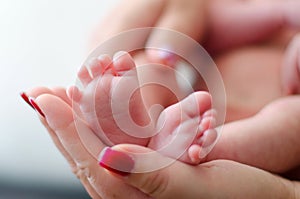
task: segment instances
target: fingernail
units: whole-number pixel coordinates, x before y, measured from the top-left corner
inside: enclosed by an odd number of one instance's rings
[[[130,174],[134,167],[134,162],[133,158],[126,154],[122,152],[114,150],[108,147],[104,148],[99,157],[100,161],[99,160],[99,165],[104,168],[118,175],[123,176],[127,176]]]
[[[30,102],[29,98],[25,92],[21,92],[20,95],[24,101],[34,109],[34,108]]]
[[[163,50],[159,52],[159,55],[164,64],[169,65],[167,66],[171,66],[175,65],[177,60],[175,54],[172,53],[168,51],[164,50]]]
[[[44,113],[42,111],[38,105],[36,103],[33,98],[29,98],[29,100],[34,109],[43,117],[45,117]]]
[[[150,55],[152,55],[154,57],[158,58],[162,63],[163,64],[167,65],[168,66],[174,66],[178,60],[177,59],[176,55],[173,53],[165,49],[158,49],[156,50],[152,50],[150,51]]]

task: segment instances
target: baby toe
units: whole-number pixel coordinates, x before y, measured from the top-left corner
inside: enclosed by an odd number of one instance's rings
[[[74,86],[70,86],[67,90],[67,94],[69,98],[70,99],[76,101],[74,102],[79,102],[82,96],[82,94],[80,90],[79,91],[78,87]]]
[[[201,152],[201,147],[199,145],[195,144],[194,144],[190,146],[188,150],[188,156],[190,160],[190,163],[193,164],[199,164],[201,160],[200,155],[199,155]]]
[[[215,117],[216,119],[217,115],[217,111],[214,109],[210,109],[208,110],[205,112],[204,112],[202,117],[204,118],[205,117]]]
[[[89,68],[91,76],[93,77],[91,78],[95,78],[102,74],[102,65],[100,61],[96,58],[94,57],[93,59],[92,57],[88,63]]]
[[[91,77],[89,72],[86,66],[82,66],[78,72],[77,75],[80,81],[83,85],[84,86],[85,86],[91,82],[92,81],[92,77]]]
[[[211,108],[211,96],[206,92],[199,91],[201,92],[196,92],[192,94],[183,100],[180,104],[182,112],[192,118],[197,117],[201,115]]]
[[[215,128],[216,126],[216,121],[215,117],[209,116],[205,116],[207,117],[202,118],[200,123],[199,126],[200,131],[204,132],[205,131],[209,129]]]
[[[99,68],[100,66],[99,70],[101,74],[102,75],[107,72],[108,72],[112,65],[112,60],[110,56],[106,54],[102,55],[100,55],[97,59],[99,62]]]
[[[135,68],[135,63],[133,59],[130,54],[124,51],[119,51],[121,52],[116,53],[113,58],[113,67],[115,71],[118,75],[122,75],[121,74],[134,68]]]
[[[198,144],[201,148],[201,150],[199,154],[199,158],[203,158],[210,152],[214,145],[217,140],[218,136],[218,134],[216,130],[214,129],[209,129],[204,132],[202,137],[198,140]]]

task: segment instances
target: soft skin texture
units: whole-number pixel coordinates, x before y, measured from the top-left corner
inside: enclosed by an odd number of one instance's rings
[[[211,97],[209,93],[204,91],[195,92],[191,94],[184,99],[164,109],[161,107],[155,109],[147,110],[144,104],[139,90],[131,96],[125,95],[131,93],[132,89],[139,88],[137,72],[139,69],[135,64],[133,59],[128,53],[120,51],[111,59],[108,55],[104,55],[91,59],[88,66],[83,66],[79,72],[78,77],[81,82],[85,86],[83,90],[79,90],[75,85],[68,89],[68,94],[75,104],[80,107],[80,113],[91,128],[100,139],[111,146],[115,144],[124,143],[135,144],[148,147],[175,159],[180,157],[181,161],[192,164],[198,164],[201,158],[207,154],[206,149],[216,141],[217,134],[214,128],[216,124],[215,111],[211,109]],[[171,89],[174,83],[159,77],[155,76],[151,81],[164,82],[166,86]],[[150,111],[156,115],[152,114],[151,123],[147,118]],[[136,125],[136,123],[144,127],[144,129]],[[154,68],[147,66],[147,70]],[[135,123],[133,124],[131,118]]]
[[[122,1],[112,10],[107,14],[105,19],[101,22],[91,38],[90,47],[92,49],[96,47],[102,42],[111,37],[123,31],[135,28],[150,27],[160,27],[177,31],[187,35],[201,43],[205,40],[205,46],[208,47],[210,52],[218,52],[242,45],[274,39],[285,29],[290,28],[300,28],[300,22],[296,20],[300,18],[297,8],[299,8],[300,4],[299,0],[289,0],[285,1],[281,0],[276,1],[270,0],[259,1],[255,0],[226,0],[222,1],[214,0],[206,1],[200,0],[190,0],[186,1],[176,0],[155,0],[151,1],[145,0],[134,0],[130,1]],[[160,38],[160,34],[149,34],[149,37],[139,38],[134,42],[147,43],[151,46],[151,42],[163,41],[169,38]],[[167,41],[170,43],[177,41]],[[143,18],[137,17],[143,15]]]
[[[296,0],[279,0],[275,2],[271,0],[258,1],[256,0],[226,0],[222,1],[216,0],[207,1],[191,0],[186,1],[176,0],[135,0],[131,1],[122,1],[113,9],[108,13],[105,19],[101,21],[91,38],[89,46],[91,50],[107,39],[123,31],[135,28],[148,27],[160,27],[184,33],[188,36],[203,44],[213,58],[223,53],[238,47],[255,44],[268,43],[282,46],[286,45],[295,34],[294,28],[299,30],[300,26],[299,20],[294,20],[300,18],[300,12],[296,12],[300,5],[300,1]],[[136,38],[135,43],[150,45],[155,42],[162,43],[167,42],[168,48],[172,49],[172,43],[177,41],[168,40],[170,38],[161,38],[161,35],[154,32],[151,35],[140,38]],[[160,62],[163,58],[150,50],[139,54],[136,60],[138,65],[145,62],[154,61]],[[288,92],[294,88],[295,77],[291,82],[286,80],[296,75],[290,75],[288,74],[283,76],[282,87]],[[168,100],[170,95],[161,96],[160,104],[164,104],[169,105]],[[156,98],[150,102],[150,105],[157,101]],[[189,46],[184,46],[185,50],[189,50]],[[171,74],[168,78],[174,78]],[[135,16],[146,16],[142,18]],[[198,13],[202,13],[201,17]]]
[[[72,103],[67,96],[64,88],[56,88],[50,89],[41,87],[30,90],[27,95],[34,97],[39,106],[42,107],[42,111],[47,114],[46,118],[40,117],[42,123],[48,131],[52,139],[56,146],[68,162],[73,173],[77,176],[91,197],[95,199],[125,198],[129,195],[134,199],[149,198],[149,197],[132,187],[111,176],[98,165],[97,156],[105,146],[96,136],[86,124],[85,122],[79,122],[81,127],[81,135],[85,137],[89,142],[92,151],[88,151],[82,142],[77,131],[78,129],[78,123],[75,124],[71,105]],[[96,156],[90,155],[92,154],[96,154]]]
[[[40,118],[48,131],[57,147],[68,161],[73,171],[82,182],[89,193],[93,198],[125,198],[129,195],[133,198],[150,198],[142,192],[125,184],[119,179],[115,178],[98,166],[96,158],[87,152],[80,141],[74,123],[69,100],[66,96],[65,90],[60,88],[56,89],[36,88],[26,93],[30,96],[36,98],[36,102],[40,106],[47,118]],[[257,194],[254,198],[266,198],[265,191],[252,186],[258,184],[262,187],[270,188],[268,194],[274,193],[285,198],[299,198],[299,183],[285,180],[263,171],[248,166],[233,162],[219,160],[213,162],[204,164],[204,166],[191,167],[178,162],[171,167],[170,172],[164,175],[167,168],[157,175],[148,174],[148,178],[143,177],[144,175],[137,176],[126,183],[139,187],[140,179],[158,179],[154,176],[170,176],[166,179],[174,178],[178,168],[182,169],[188,173],[190,170],[193,175],[207,165],[217,165],[208,168],[207,176],[202,173],[196,180],[207,179],[201,184],[209,182],[209,179],[221,179],[216,186],[224,196],[232,197],[236,194],[242,194],[243,198],[248,193]],[[138,1],[130,1],[130,4],[126,1],[119,5],[121,12],[113,11],[107,15],[112,20],[105,20],[97,34],[98,41],[102,41],[113,35],[130,28],[159,25],[161,27],[174,29],[187,34],[201,42],[201,35],[210,35],[209,31],[218,30],[224,30],[224,26],[218,24],[235,24],[233,20],[225,20],[224,17],[218,17],[218,12],[212,13],[209,27],[216,27],[204,29],[204,34],[201,33],[203,25],[199,24],[200,36],[184,30],[195,26],[192,19],[187,24],[185,20],[179,20],[175,17],[178,13],[177,11],[182,5],[180,0],[176,1]],[[259,15],[256,13],[264,13],[265,6],[261,7],[260,5],[255,3],[246,16],[244,12],[238,13],[233,13],[233,19],[245,19],[242,24],[249,24],[248,29],[263,32],[256,37],[252,34],[239,34],[241,39],[229,45],[225,38],[215,42],[210,41],[211,51],[216,52],[226,50],[228,46],[238,46],[253,42],[264,40],[274,34],[281,32],[282,27],[292,26],[298,25],[295,23],[289,23],[294,19],[300,19],[296,15],[300,12],[286,12],[289,10],[294,10],[298,6],[294,6],[300,1],[290,1],[286,4],[287,1],[277,1],[276,6],[277,12],[267,12],[271,15]],[[84,133],[87,139],[92,140],[91,144],[95,154],[99,154],[104,147],[101,141],[95,139],[91,130],[82,122],[82,133]],[[198,198],[206,196],[216,193],[216,187],[212,191],[208,186]],[[245,185],[239,189],[232,190],[232,185],[228,179],[235,179],[238,186]],[[132,16],[139,16],[138,12],[148,16],[141,20]],[[265,1],[269,8],[273,8],[275,4],[273,1]],[[151,184],[158,186],[150,180],[150,187],[143,191],[149,193],[153,187]],[[241,1],[228,0],[227,2],[237,5],[241,5]],[[213,168],[226,168],[225,163],[228,167],[228,173]],[[252,181],[251,176],[257,176],[261,181]],[[144,10],[153,10],[158,11],[153,13],[145,13]],[[255,15],[263,25],[254,20]],[[171,190],[174,186],[169,185],[166,189]],[[93,38],[92,42],[94,46],[98,45]],[[162,191],[167,195],[171,193],[170,191]],[[115,26],[104,25],[109,22]],[[243,31],[247,32],[247,27],[243,27]],[[140,42],[145,42],[146,38],[142,38]],[[251,4],[258,1],[247,1]],[[151,5],[156,9],[149,9]],[[229,38],[236,36],[229,34]],[[223,38],[217,34],[216,38]],[[214,19],[220,20],[217,24]],[[237,28],[241,27],[237,25],[232,28]],[[175,9],[163,9],[169,7]],[[64,111],[58,111],[57,107]],[[246,178],[248,181],[241,181]],[[238,31],[233,31],[233,33],[238,33]],[[217,42],[217,46],[212,44]],[[240,177],[245,174],[245,178]],[[291,191],[295,189],[295,194]],[[237,129],[238,133],[242,130]],[[277,182],[273,179],[279,179]],[[268,186],[272,184],[273,188]],[[155,192],[151,194],[160,194]],[[180,187],[179,183],[176,188]],[[271,180],[271,184],[267,183]],[[226,10],[227,7],[222,7]]]
[[[52,89],[38,88],[29,92],[28,95],[35,97],[37,103],[46,117],[40,117],[42,122],[48,130],[54,142],[70,164],[74,173],[78,176],[89,193],[94,198],[125,198],[130,194],[131,198],[148,198],[149,194],[156,198],[166,198],[178,196],[183,196],[178,194],[187,194],[188,198],[208,198],[206,197],[215,198],[228,198],[249,196],[249,198],[294,198],[294,190],[298,195],[300,190],[299,182],[288,181],[282,178],[259,169],[235,162],[224,160],[218,160],[195,166],[190,166],[180,162],[176,162],[170,166],[156,172],[141,174],[132,174],[128,177],[122,178],[104,170],[98,166],[97,156],[104,147],[103,143],[97,138],[84,122],[77,124],[77,129],[74,124],[74,120],[70,103],[62,89]],[[151,150],[137,146],[121,145],[113,148],[117,150],[135,152]],[[78,136],[77,132],[78,128],[84,137],[84,142],[89,141],[89,153]],[[237,155],[234,158],[242,157],[243,150],[240,155],[238,149],[229,148],[226,150],[234,150],[230,153]],[[157,154],[156,158],[158,162],[170,159]],[[140,191],[122,183],[120,180],[124,180],[125,183],[138,188]],[[190,182],[194,182],[189,186],[185,185]],[[239,131],[240,126],[236,125]],[[140,164],[137,160],[135,164]],[[180,190],[179,193],[174,190]],[[106,179],[104,184],[103,179]],[[223,138],[219,140],[222,142]]]
[[[115,174],[112,175],[137,188],[151,197],[163,199],[172,198],[178,199],[183,198],[208,198],[212,199],[223,198],[241,198],[250,199],[255,198],[259,199],[272,198],[276,199],[285,198],[295,199],[295,187],[299,192],[299,184],[288,181],[283,178],[274,175],[259,169],[238,163],[226,160],[217,160],[192,167],[177,161],[170,166],[157,171],[139,174],[131,174],[125,177]],[[130,155],[136,163],[133,167],[146,168],[150,166],[139,161],[133,153],[150,153],[150,149],[132,145],[118,145],[113,147],[114,150],[121,151]],[[151,157],[157,164],[166,161],[167,157],[164,157],[157,153]],[[118,161],[116,156],[115,161]]]

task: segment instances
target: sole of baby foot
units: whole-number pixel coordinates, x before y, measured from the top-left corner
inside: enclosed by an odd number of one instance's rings
[[[133,88],[138,88],[138,80],[137,78],[135,64],[131,56],[126,52],[119,52],[114,55],[113,59],[106,55],[100,56],[97,58],[92,58],[78,73],[78,77],[83,86],[82,91],[75,87],[68,88],[68,94],[75,102],[79,104],[81,114],[96,134],[100,137],[106,136],[110,141],[109,145],[123,143],[127,143],[143,145],[146,146],[149,140],[148,135],[139,133],[149,122],[149,118],[139,91],[131,92]]]
[[[153,149],[158,151],[168,156],[190,164],[197,164],[206,154],[208,148],[212,147],[217,136],[214,130],[216,123],[216,112],[211,109],[211,96],[206,92],[195,92],[178,103],[169,107],[162,112],[158,120],[157,131],[158,132],[156,136],[152,138],[148,146]]]

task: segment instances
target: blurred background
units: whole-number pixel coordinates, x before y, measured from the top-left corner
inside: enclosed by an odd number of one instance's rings
[[[88,42],[93,31],[105,13],[115,4],[118,0],[87,0],[83,1],[63,0],[0,0],[0,67],[1,71],[0,85],[1,97],[0,102],[2,106],[0,116],[0,197],[5,199],[16,198],[28,199],[37,198],[49,199],[72,198],[89,198],[77,179],[71,172],[68,165],[56,148],[45,130],[40,123],[36,114],[19,96],[20,92],[39,85],[48,86],[69,86],[75,82],[76,72],[79,68],[89,53]]]

